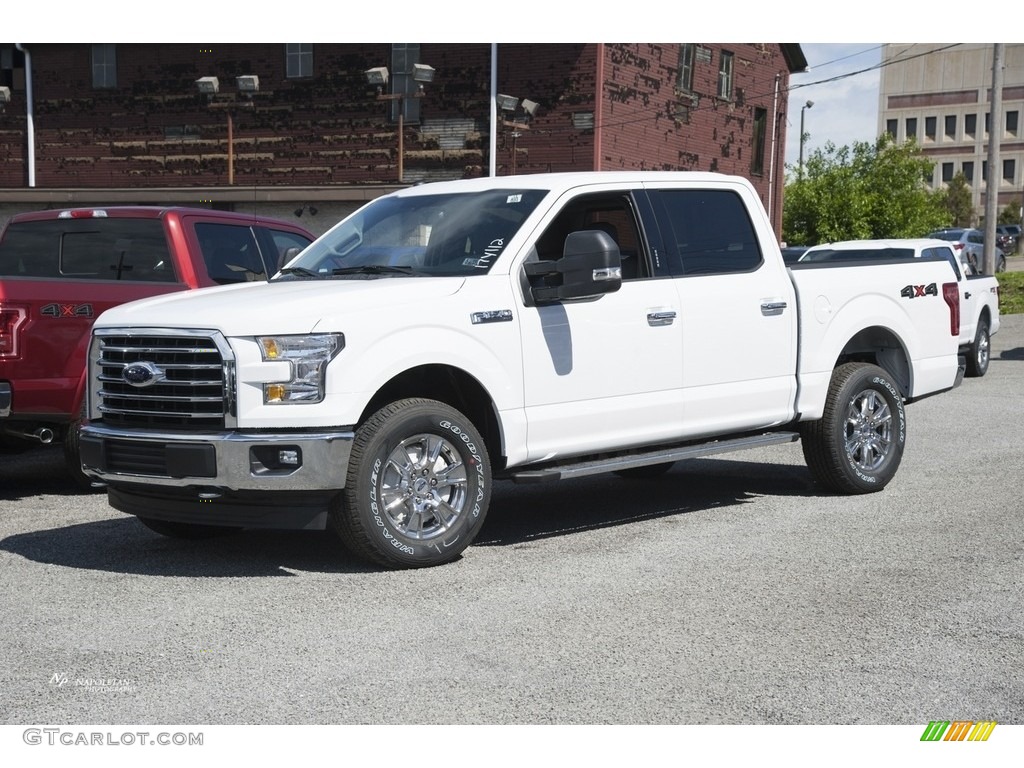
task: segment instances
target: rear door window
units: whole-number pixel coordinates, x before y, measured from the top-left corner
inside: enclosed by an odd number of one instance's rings
[[[696,275],[747,272],[756,270],[763,262],[759,244],[744,203],[737,194],[729,190],[707,189],[653,189],[649,193],[657,212],[662,233],[670,248],[674,247],[684,275]]]

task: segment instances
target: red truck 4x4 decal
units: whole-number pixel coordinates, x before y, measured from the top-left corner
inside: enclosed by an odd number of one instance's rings
[[[51,303],[40,308],[40,314],[44,316],[56,318],[65,318],[84,317],[91,318],[94,314],[92,304],[63,304]]]
[[[938,296],[937,284],[933,283],[928,285],[907,285],[901,290],[900,295],[906,298],[912,299],[916,297],[927,296]]]

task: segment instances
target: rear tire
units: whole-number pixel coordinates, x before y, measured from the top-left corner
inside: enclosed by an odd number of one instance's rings
[[[818,482],[831,490],[847,495],[881,491],[895,475],[903,455],[906,433],[906,418],[902,396],[885,371],[872,364],[850,363],[836,367],[830,383],[823,415],[820,420],[804,423],[801,427],[803,454],[812,475]]]
[[[974,342],[969,346],[966,375],[973,377],[980,377],[985,375],[989,367],[991,347],[988,320],[982,317],[979,321]]]
[[[442,402],[423,399],[404,399],[389,404],[367,419],[356,431],[349,462],[345,490],[330,503],[328,523],[349,550],[361,558],[388,568],[413,568],[437,565],[455,560],[470,545],[482,526],[489,504],[491,477],[490,463],[482,436],[466,416]]]

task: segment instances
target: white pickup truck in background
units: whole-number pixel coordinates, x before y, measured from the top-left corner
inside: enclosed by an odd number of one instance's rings
[[[266,284],[218,288],[127,304],[105,313],[96,321],[90,355],[90,419],[80,432],[84,471],[107,485],[110,504],[166,535],[192,537],[241,528],[332,528],[355,555],[385,567],[419,567],[455,560],[481,530],[495,478],[534,482],[609,472],[639,477],[661,473],[679,459],[799,440],[812,475],[824,487],[844,494],[881,491],[897,473],[906,440],[905,403],[958,386],[965,372],[958,350],[957,281],[945,262],[923,262],[788,270],[754,187],[745,179],[716,174],[621,172],[487,178],[416,186],[374,200],[325,233]]]
[[[999,300],[999,285],[996,277],[973,273],[965,255],[958,258],[951,242],[930,238],[844,241],[819,245],[808,249],[800,258],[798,263],[850,263],[870,261],[876,263],[888,260],[920,259],[931,260],[945,260],[950,263],[958,284],[959,298],[959,339],[961,352],[966,356],[968,376],[983,377],[989,368],[992,335],[999,331],[1000,321]]]

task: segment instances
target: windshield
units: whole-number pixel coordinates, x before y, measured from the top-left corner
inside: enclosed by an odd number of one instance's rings
[[[525,220],[548,192],[544,190],[507,189],[451,194],[383,197],[365,206],[317,240],[282,270],[285,280],[315,277],[415,275],[470,275],[487,273]]]

